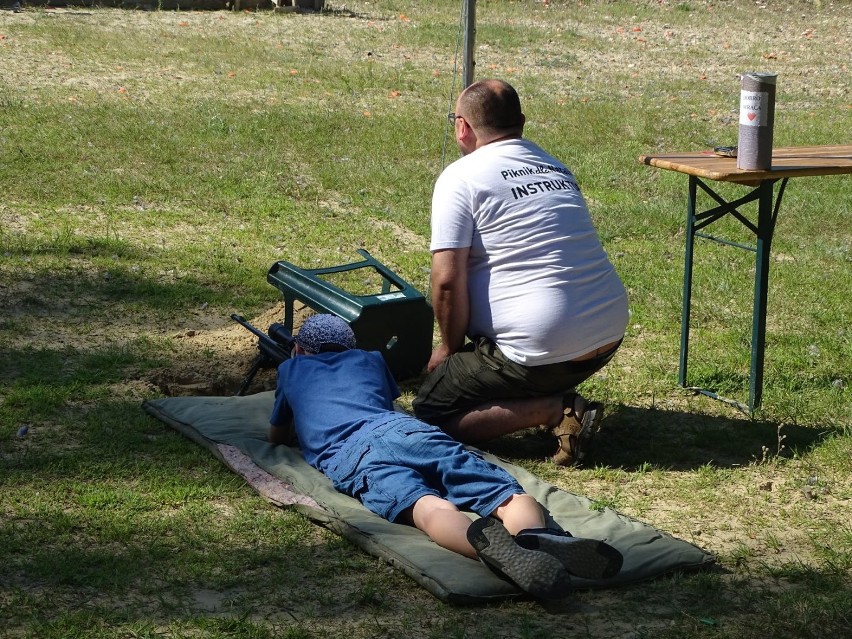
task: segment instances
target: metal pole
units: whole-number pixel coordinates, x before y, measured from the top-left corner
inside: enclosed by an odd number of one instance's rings
[[[464,18],[465,22],[464,39],[463,83],[463,89],[473,83],[475,62],[473,53],[475,40],[476,6],[476,0],[464,0]]]

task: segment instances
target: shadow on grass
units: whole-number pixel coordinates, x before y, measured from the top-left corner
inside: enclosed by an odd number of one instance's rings
[[[122,386],[132,380],[142,381],[145,394],[212,396],[229,396],[237,393],[254,356],[253,351],[239,355],[232,351],[222,352],[212,359],[192,356],[186,352],[163,352],[155,348],[112,345],[92,350],[67,348],[59,351],[33,348],[0,348],[0,380],[4,385],[5,405],[0,411],[11,424],[48,419],[60,414],[67,403],[99,403],[110,395],[99,388],[105,384]],[[704,466],[731,467],[743,466],[779,455],[806,454],[836,431],[816,425],[792,425],[779,422],[620,405],[611,407],[588,452],[585,467],[603,466],[631,471],[650,467],[677,470],[693,470]],[[490,452],[513,462],[548,459],[555,451],[555,440],[549,433],[531,429],[492,441],[485,448]],[[257,376],[248,390],[249,394],[275,389],[275,371],[265,368]],[[409,390],[417,387],[416,379],[402,385]]]
[[[282,593],[291,593],[289,604],[322,600],[325,592],[345,593],[348,606],[363,599],[364,572],[371,558],[351,551],[351,545],[343,539],[324,539],[310,522],[294,511],[272,508],[248,490],[242,478],[228,470],[211,454],[142,412],[135,401],[106,401],[93,405],[65,408],[64,424],[46,423],[35,428],[24,438],[5,442],[6,450],[0,450],[5,496],[14,507],[0,521],[0,561],[7,595],[18,603],[4,620],[25,624],[37,619],[47,623],[70,610],[95,608],[118,623],[134,622],[141,605],[143,618],[155,621],[192,618],[197,614],[241,614],[262,607],[265,614],[274,610],[273,601]],[[95,636],[86,632],[77,634],[59,629],[55,636]]]
[[[264,273],[243,262],[238,253],[228,248],[217,250],[199,261],[187,253],[168,248],[142,247],[123,239],[78,237],[69,231],[55,240],[32,245],[26,237],[10,233],[0,239],[2,253],[11,259],[5,287],[0,288],[0,304],[9,311],[7,320],[26,321],[28,317],[51,318],[57,321],[87,319],[108,324],[112,319],[115,304],[127,305],[135,309],[165,312],[171,315],[196,309],[203,303],[229,306],[237,299],[251,297],[248,283],[262,281]]]
[[[610,415],[605,418],[588,452],[585,467],[603,466],[631,471],[651,467],[686,471],[709,465],[717,467],[739,467],[777,455],[804,454],[817,446],[832,432],[806,426],[783,424],[656,409],[620,406],[612,408]],[[486,447],[489,452],[509,460],[542,459],[555,453],[555,440],[549,433],[530,431],[496,440]]]
[[[89,318],[107,323],[112,314],[113,305],[117,303],[131,303],[136,306],[173,313],[197,308],[202,302],[229,304],[236,298],[234,285],[220,276],[209,277],[209,273],[182,275],[179,282],[160,281],[161,275],[148,275],[135,272],[132,266],[117,263],[105,268],[87,267],[85,271],[76,272],[68,270],[31,276],[11,285],[22,290],[0,298],[9,308],[14,309],[9,318],[34,316],[62,321],[72,318]],[[178,278],[176,269],[172,275]]]

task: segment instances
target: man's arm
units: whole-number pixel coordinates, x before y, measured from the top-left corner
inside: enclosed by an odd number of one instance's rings
[[[470,314],[467,275],[467,265],[469,248],[439,250],[433,253],[431,274],[432,302],[441,337],[441,344],[435,348],[427,367],[429,373],[451,354],[457,352],[463,346],[468,326]]]

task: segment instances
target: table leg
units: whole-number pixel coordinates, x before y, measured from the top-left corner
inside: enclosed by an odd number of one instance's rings
[[[680,351],[678,384],[684,388],[686,384],[688,362],[691,306],[692,275],[693,271],[693,257],[695,230],[695,222],[697,187],[697,178],[690,175],[687,209],[685,240],[684,275],[683,284],[682,307]]]
[[[755,281],[754,295],[749,398],[749,406],[752,411],[759,406],[762,398],[768,288],[771,245],[778,211],[786,182],[785,178],[773,206],[773,193],[774,181],[764,181],[757,187],[760,191],[758,206],[758,222],[756,234]]]
[[[774,195],[775,180],[764,180],[746,195],[736,200],[726,201],[696,177],[690,175],[686,227],[680,354],[678,384],[687,388],[687,380],[694,253],[694,243],[696,235],[727,245],[756,252],[755,270],[748,402],[747,406],[733,400],[727,400],[708,390],[696,389],[702,394],[731,403],[752,412],[761,404],[763,383],[769,266],[772,239],[778,212],[787,181],[783,178],[778,194]],[[755,234],[755,246],[748,246],[709,235],[700,230],[726,215],[732,215]],[[719,205],[702,213],[697,211],[697,189],[698,185]],[[739,212],[737,208],[756,200],[758,205],[757,223],[753,224]]]
[[[767,296],[768,292],[769,259],[771,244],[771,233],[767,233],[766,227],[768,223],[767,211],[771,212],[772,198],[772,183],[762,183],[759,187],[761,191],[759,200],[758,231],[756,241],[755,274],[751,351],[750,383],[749,388],[749,407],[753,410],[761,402],[764,365]]]

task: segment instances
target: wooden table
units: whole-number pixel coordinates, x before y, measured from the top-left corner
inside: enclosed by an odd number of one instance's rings
[[[831,175],[852,174],[852,145],[790,147],[773,149],[771,169],[752,171],[737,169],[735,158],[721,157],[709,150],[705,151],[640,156],[639,161],[649,166],[680,172],[689,176],[685,249],[679,373],[678,383],[687,388],[687,367],[688,363],[694,241],[697,236],[751,251],[756,253],[749,391],[748,406],[722,397],[707,389],[695,388],[703,394],[732,403],[752,412],[760,405],[763,381],[768,278],[771,243],[782,198],[789,178]],[[727,215],[733,216],[755,235],[755,246],[747,246],[702,233],[703,229]],[[744,196],[729,202],[710,188],[704,180],[735,183],[749,187],[750,191]],[[716,207],[697,213],[696,201],[699,188],[716,202]],[[757,202],[757,219],[754,223],[738,209],[751,202]],[[777,194],[774,186],[779,182]]]

